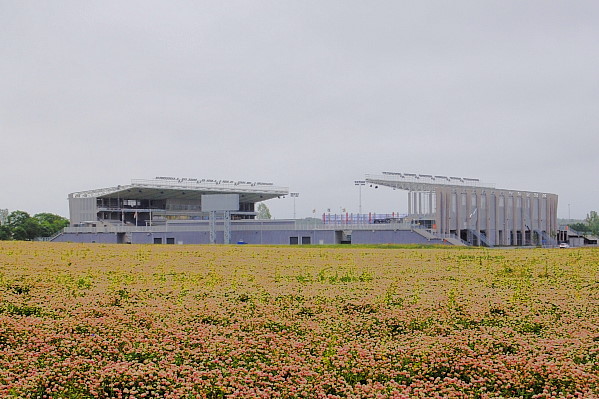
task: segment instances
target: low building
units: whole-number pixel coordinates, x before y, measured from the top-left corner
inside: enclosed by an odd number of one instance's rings
[[[599,238],[591,234],[580,232],[576,230],[572,229],[568,226],[561,226],[558,233],[558,240],[559,244],[566,244],[570,247],[597,246]]]

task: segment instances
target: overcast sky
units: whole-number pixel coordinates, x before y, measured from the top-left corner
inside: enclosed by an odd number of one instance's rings
[[[68,215],[67,193],[128,183],[131,179],[165,176],[260,181],[270,181],[301,194],[296,202],[298,217],[320,216],[325,210],[358,212],[359,192],[353,181],[369,173],[392,171],[480,178],[502,188],[558,193],[560,217],[582,217],[599,206],[599,2],[595,1],[190,1],[0,1],[0,64],[1,208]],[[364,212],[406,212],[406,192],[364,187],[361,201]],[[292,198],[267,201],[275,218],[292,217]]]

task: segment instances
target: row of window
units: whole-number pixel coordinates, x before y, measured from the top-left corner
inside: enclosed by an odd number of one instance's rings
[[[161,244],[163,243],[163,239],[160,237],[154,237],[153,242],[155,244]],[[175,238],[171,237],[167,237],[166,240],[166,244],[175,244]]]
[[[294,236],[293,236],[289,238],[289,241],[290,245],[298,245],[300,242],[300,237]],[[310,245],[311,243],[311,237],[309,236],[302,236],[301,239],[301,244],[304,245]]]

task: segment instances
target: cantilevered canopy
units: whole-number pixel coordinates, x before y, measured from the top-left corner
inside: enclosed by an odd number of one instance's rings
[[[132,180],[131,184],[114,187],[71,193],[72,198],[116,198],[136,200],[154,200],[177,199],[200,200],[202,195],[213,194],[224,194],[228,193],[240,195],[240,202],[253,203],[288,195],[289,191],[287,187],[277,187],[270,183],[221,180],[162,178],[158,178],[151,180]]]
[[[401,190],[416,191],[425,191],[432,190],[436,187],[441,186],[449,186],[470,187],[493,188],[493,184],[482,183],[478,179],[470,178],[454,177],[435,175],[426,175],[409,173],[383,172],[379,175],[366,175],[366,183],[390,187]]]

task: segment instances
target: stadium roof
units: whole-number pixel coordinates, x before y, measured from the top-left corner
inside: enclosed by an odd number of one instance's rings
[[[403,190],[430,190],[437,186],[481,187],[482,188],[494,188],[494,185],[480,182],[480,180],[474,178],[452,177],[437,175],[428,175],[409,173],[385,172],[380,175],[366,175],[366,182],[373,184],[381,185]]]
[[[365,182],[372,185],[377,185],[389,187],[395,189],[413,191],[429,191],[441,187],[457,187],[486,189],[516,193],[519,195],[525,194],[544,195],[550,195],[547,193],[532,191],[495,188],[495,184],[485,183],[476,178],[470,178],[450,176],[417,174],[411,173],[387,172],[382,172],[382,174],[376,175],[370,174],[366,175]]]
[[[204,179],[158,177],[151,180],[133,179],[129,185],[97,189],[72,193],[69,197],[76,198],[112,198],[157,200],[166,199],[200,199],[202,195],[213,194],[239,194],[241,202],[254,203],[290,194],[288,188],[275,186],[271,183]]]

